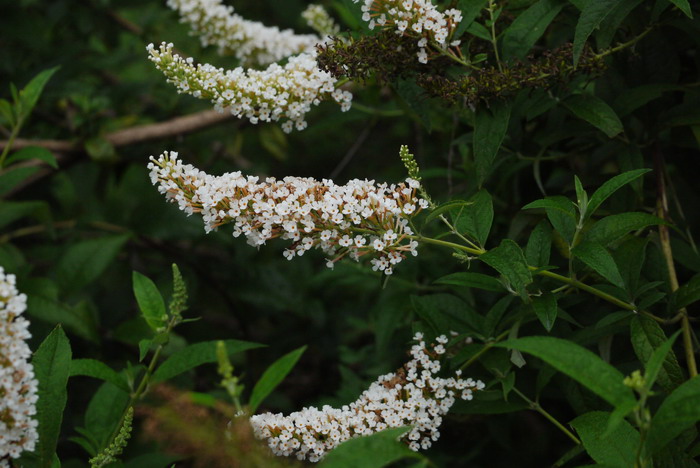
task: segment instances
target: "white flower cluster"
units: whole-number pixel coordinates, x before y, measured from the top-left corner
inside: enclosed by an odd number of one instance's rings
[[[481,390],[485,387],[484,382],[460,378],[461,372],[457,371],[455,377],[445,378],[436,376],[441,368],[439,357],[445,353],[448,340],[445,336],[437,337],[437,343],[427,349],[422,334],[418,333],[414,338],[418,343],[411,348],[412,359],[396,372],[381,376],[354,402],[339,409],[325,406],[321,409],[309,407],[289,415],[267,413],[253,416],[250,420],[257,437],[268,441],[268,445],[276,455],[289,456],[293,455],[302,460],[307,458],[313,462],[320,460],[324,455],[344,441],[359,436],[368,435],[391,427],[414,426],[404,437],[412,450],[427,449],[440,437],[439,429],[443,417],[457,399],[472,400],[474,390]]]
[[[149,58],[165,75],[168,81],[176,86],[179,93],[187,93],[198,98],[209,99],[220,112],[227,108],[236,117],[249,119],[251,123],[285,120],[282,125],[283,131],[290,132],[294,126],[299,130],[306,128],[305,114],[310,111],[311,107],[331,98],[341,105],[341,110],[345,111],[350,108],[352,97],[350,92],[335,88],[336,79],[326,72],[319,69],[314,54],[302,54],[291,57],[286,65],[273,64],[264,70],[245,69],[241,67],[230,70],[215,67],[209,64],[194,64],[191,58],[185,59],[172,52],[173,44],[162,43],[157,50],[152,43],[148,45]]]
[[[304,18],[309,26],[320,34],[323,38],[336,35],[340,32],[340,28],[324,8],[318,4],[310,4],[302,13],[302,18]]]
[[[313,50],[316,44],[322,42],[322,38],[312,34],[299,35],[290,30],[281,30],[276,27],[270,27],[258,22],[246,20],[234,12],[233,7],[222,4],[221,0],[168,0],[167,5],[181,14],[181,21],[190,25],[194,34],[199,35],[203,46],[215,45],[222,55],[233,55],[244,63],[250,65],[265,65],[279,61],[289,56]]]
[[[9,466],[5,457],[18,458],[22,451],[33,451],[38,438],[37,428],[38,422],[31,417],[36,413],[37,391],[37,381],[34,376],[33,365],[27,361],[31,353],[26,341],[31,336],[28,330],[29,322],[21,315],[26,309],[26,295],[18,293],[15,284],[15,275],[5,274],[4,269],[0,266],[0,466]]]
[[[340,186],[329,180],[317,181],[311,178],[284,177],[281,181],[270,177],[261,182],[258,177],[244,175],[240,172],[226,173],[220,176],[212,176],[180,161],[175,152],[165,152],[156,159],[152,157],[149,165],[151,181],[159,186],[159,191],[189,215],[201,212],[207,233],[223,224],[234,223],[233,236],[245,235],[250,245],[259,246],[276,237],[291,240],[293,244],[283,254],[288,259],[302,255],[312,248],[319,248],[330,257],[327,264],[331,268],[335,262],[346,256],[356,260],[365,255],[369,255],[374,269],[390,275],[395,265],[402,261],[407,253],[417,255],[417,242],[409,237],[414,234],[408,225],[410,217],[429,205],[426,201],[415,196],[419,183],[411,178],[400,184],[377,184],[373,181],[356,179]]]
[[[352,0],[356,3],[362,1],[363,20],[369,22],[370,30],[377,26],[383,27],[393,25],[396,29],[397,34],[405,34],[416,35],[420,37],[418,44],[420,49],[417,55],[420,63],[427,63],[428,59],[427,47],[429,43],[445,50],[449,46],[459,46],[459,41],[450,41],[457,26],[462,19],[462,12],[457,9],[449,9],[441,13],[430,0]]]

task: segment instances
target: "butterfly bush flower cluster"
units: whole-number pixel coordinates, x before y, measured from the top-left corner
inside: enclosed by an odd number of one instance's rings
[[[4,269],[0,266],[0,467],[10,467],[7,458],[18,458],[22,451],[33,451],[38,438],[37,428],[38,422],[32,417],[36,414],[37,391],[37,381],[34,376],[33,366],[28,362],[31,352],[26,342],[31,336],[28,330],[29,322],[21,315],[26,309],[26,295],[18,292],[15,285],[15,275],[5,274]]]
[[[273,64],[264,70],[245,69],[241,67],[230,70],[215,67],[209,64],[194,64],[191,58],[186,59],[173,52],[173,44],[162,43],[157,50],[152,43],[147,47],[149,58],[164,74],[169,82],[175,85],[179,93],[186,93],[198,98],[209,99],[220,112],[226,109],[239,118],[246,118],[252,123],[285,120],[281,128],[288,133],[295,127],[299,130],[306,128],[305,114],[310,111],[312,105],[317,105],[322,101],[332,99],[341,104],[341,110],[346,111],[350,108],[352,97],[350,92],[335,88],[336,79],[326,72],[319,69],[314,54],[302,54],[291,57],[286,65]]]
[[[462,12],[457,9],[448,9],[441,13],[430,0],[352,0],[356,3],[362,2],[363,21],[369,22],[369,28],[395,26],[397,34],[407,34],[421,37],[418,42],[419,50],[417,57],[421,63],[428,63],[428,53],[427,46],[431,44],[446,50],[449,46],[458,46],[460,41],[451,41],[454,31],[462,18]]]
[[[414,426],[403,438],[412,450],[428,449],[440,436],[439,428],[445,415],[457,399],[472,400],[474,390],[481,390],[485,387],[484,382],[461,378],[461,371],[457,371],[454,377],[444,378],[437,375],[442,368],[439,359],[445,352],[448,339],[441,335],[428,349],[421,333],[413,337],[418,343],[413,346],[410,352],[412,359],[396,372],[381,376],[354,402],[339,409],[327,406],[320,409],[309,407],[288,415],[267,413],[253,416],[250,420],[256,436],[267,441],[269,446],[276,455],[295,456],[300,460],[307,459],[313,462],[320,460],[326,453],[348,439],[373,433],[389,428],[407,426]]]
[[[151,180],[166,197],[189,215],[196,213],[202,214],[206,232],[225,224],[233,224],[233,236],[245,235],[249,244],[257,247],[276,237],[292,241],[291,246],[283,252],[287,259],[302,255],[312,248],[318,248],[329,256],[327,265],[332,268],[335,262],[345,257],[357,260],[365,256],[370,256],[373,269],[391,275],[394,267],[409,254],[416,255],[418,243],[409,237],[414,234],[409,225],[409,219],[429,204],[417,196],[418,182],[413,179],[406,179],[405,183],[391,185],[368,180],[352,180],[343,186],[328,180],[317,181],[311,178],[286,177],[280,180],[270,177],[262,181],[257,177],[244,175],[240,172],[226,173],[220,176],[209,175],[178,159],[175,152],[165,152],[156,159],[151,156],[149,166]]]
[[[315,45],[322,42],[322,38],[313,34],[297,34],[288,29],[282,30],[276,27],[266,26],[259,22],[247,20],[235,13],[233,7],[225,5],[219,0],[168,0],[167,5],[180,14],[182,22],[187,23],[199,37],[203,46],[213,45],[217,47],[221,55],[233,55],[247,65],[267,65],[281,60],[289,56],[312,51]]]
[[[302,13],[302,17],[308,25],[326,39],[330,36],[334,36],[340,33],[340,28],[328,13],[321,5],[315,4],[310,4]]]

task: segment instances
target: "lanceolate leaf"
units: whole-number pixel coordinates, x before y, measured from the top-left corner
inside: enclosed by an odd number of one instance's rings
[[[293,368],[296,364],[306,349],[306,345],[283,356],[273,363],[264,373],[253,388],[249,402],[250,412],[254,414],[260,404],[282,381]]]
[[[557,316],[557,301],[555,295],[547,291],[540,296],[533,296],[531,304],[535,314],[543,325],[547,332],[551,331]]]
[[[645,375],[645,387],[649,390],[651,389],[659,374],[662,369],[662,366],[676,339],[681,332],[679,329],[673,336],[659,346],[653,353],[645,365],[646,370]]]
[[[550,260],[552,240],[552,230],[548,221],[546,220],[540,221],[532,232],[526,246],[525,253],[526,259],[529,265],[540,267],[548,265]]]
[[[700,274],[694,276],[689,282],[681,286],[674,294],[675,301],[674,305],[676,309],[680,309],[700,300]]]
[[[474,141],[474,156],[478,181],[480,186],[487,177],[490,171],[499,149],[504,138],[508,127],[511,109],[510,106],[502,102],[499,102],[492,105],[490,109],[485,107],[480,107],[477,111],[475,118]]]
[[[26,119],[29,115],[41,95],[45,86],[54,73],[58,70],[58,66],[41,72],[32,79],[20,93],[20,103],[21,109],[20,114],[22,119]]]
[[[459,273],[455,273],[444,276],[435,281],[436,284],[444,284],[457,286],[461,286],[467,288],[475,288],[497,292],[504,292],[505,290],[502,283],[498,279],[484,274],[469,272],[461,272]]]
[[[64,408],[67,400],[67,391],[66,387],[70,372],[71,358],[71,348],[68,339],[60,326],[57,326],[42,343],[34,354],[32,361],[36,377],[39,383],[38,390],[37,414],[39,439],[34,453],[38,459],[38,467],[46,468],[51,467],[60,431]]]
[[[677,7],[687,16],[692,19],[693,17],[691,7],[688,1],[689,0],[668,0],[672,3]]]
[[[609,252],[599,243],[586,241],[573,248],[571,253],[581,260],[588,266],[594,270],[613,284],[621,288],[625,287],[623,279],[613,258]]]
[[[155,284],[147,277],[135,271],[132,274],[133,290],[143,317],[154,332],[165,325],[167,318],[165,304],[163,299]]]
[[[637,179],[650,170],[648,169],[637,169],[620,174],[607,181],[591,195],[588,206],[587,217],[590,217],[600,206],[608,198],[619,189],[625,185]]]
[[[647,447],[650,453],[655,453],[684,431],[700,420],[700,376],[696,376],[681,385],[663,401],[653,418],[647,439]]]
[[[491,196],[486,190],[479,190],[470,200],[469,205],[465,205],[451,210],[451,213],[454,225],[459,232],[467,234],[478,242],[481,246],[485,246],[492,224],[494,215],[493,204]]]
[[[573,342],[559,338],[538,336],[531,336],[497,344],[493,346],[514,349],[534,355],[561,372],[569,376],[614,406],[616,406],[635,401],[631,389],[623,384],[624,375],[612,366],[590,351]]]
[[[656,350],[662,346],[668,340],[660,326],[654,320],[641,316],[637,316],[632,319],[630,326],[631,341],[635,352],[640,361],[646,365],[654,354]],[[668,392],[672,391],[685,380],[684,374],[672,349],[665,355],[661,369],[658,371],[656,380],[661,388]]]
[[[550,222],[556,231],[565,239],[567,243],[571,243],[576,229],[576,216],[575,207],[572,201],[565,197],[561,196],[554,196],[532,202],[523,207],[523,209],[533,209],[540,208],[544,209]]]
[[[398,439],[411,429],[404,427],[386,429],[368,436],[353,438],[341,444],[329,453],[319,465],[319,468],[354,468],[358,467],[369,468],[382,468],[402,459],[409,458],[424,459],[423,455],[409,449],[407,445]]]
[[[575,95],[565,100],[563,104],[578,117],[586,121],[601,130],[610,138],[615,136],[623,131],[622,123],[612,108],[600,99],[592,95]]]
[[[9,165],[15,162],[26,160],[33,160],[31,159],[39,160],[44,162],[54,169],[58,169],[58,164],[53,154],[45,148],[34,146],[28,146],[17,151],[8,157],[4,165]]]
[[[640,442],[640,434],[626,421],[622,420],[610,434],[605,434],[606,425],[611,413],[600,411],[594,411],[582,415],[570,422],[571,426],[577,431],[588,454],[598,463],[613,467],[635,467],[636,452]]]
[[[535,43],[544,33],[547,27],[566,4],[563,0],[540,0],[518,16],[504,32],[502,38],[502,43],[503,55],[506,60],[513,59],[523,59]]]
[[[607,245],[615,241],[631,232],[650,226],[655,225],[666,224],[663,220],[655,216],[649,214],[636,212],[629,212],[608,216],[596,222],[590,230],[585,234],[585,239],[597,242],[603,245]]]
[[[207,363],[217,362],[216,349],[217,341],[208,341],[190,345],[174,353],[159,366],[153,374],[152,379],[155,382],[167,380],[200,365]],[[261,347],[264,345],[250,342],[235,340],[225,340],[227,350],[230,355],[250,349]]]
[[[115,371],[103,362],[92,359],[75,359],[71,361],[70,370],[70,376],[87,376],[109,382],[124,391],[129,392],[130,390],[126,380],[123,376]]]
[[[586,41],[591,34],[609,14],[613,12],[618,3],[623,0],[587,0],[583,6],[579,20],[576,26],[573,49],[574,57],[574,64],[577,64],[586,42]]]
[[[532,282],[532,276],[522,251],[518,245],[513,241],[509,239],[504,239],[499,246],[482,255],[480,259],[492,267],[505,277],[521,297],[526,297],[527,293],[526,286]]]

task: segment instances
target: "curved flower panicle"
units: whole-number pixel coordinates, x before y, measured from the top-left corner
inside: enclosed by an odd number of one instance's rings
[[[457,9],[450,9],[440,12],[431,0],[352,0],[356,3],[362,1],[363,20],[368,22],[371,30],[376,26],[384,27],[393,25],[396,29],[397,34],[407,34],[419,36],[418,46],[421,48],[417,54],[420,63],[428,63],[428,54],[426,47],[430,43],[444,49],[450,46],[459,46],[459,41],[450,41],[457,26],[462,19],[462,12]]]
[[[442,335],[428,348],[423,340],[422,334],[418,333],[414,338],[418,342],[410,350],[412,359],[396,372],[381,376],[354,402],[339,409],[328,406],[321,408],[308,407],[288,415],[266,413],[253,416],[250,420],[257,438],[266,439],[269,446],[276,455],[295,456],[301,460],[308,458],[312,462],[318,461],[328,452],[344,441],[359,436],[368,435],[391,427],[414,426],[403,438],[412,450],[427,449],[440,437],[439,428],[445,415],[457,399],[472,400],[473,392],[484,389],[484,383],[470,378],[462,379],[460,370],[454,377],[445,378],[436,376],[441,369],[439,358],[444,353],[448,339]]]
[[[209,100],[222,112],[226,109],[237,117],[249,119],[251,123],[285,120],[281,127],[289,133],[294,126],[301,131],[308,125],[304,119],[306,113],[310,111],[312,105],[318,105],[321,101],[333,99],[341,105],[341,110],[345,111],[350,108],[352,97],[350,92],[335,88],[337,80],[328,73],[319,69],[314,54],[301,54],[290,58],[286,65],[271,64],[266,70],[245,69],[241,67],[231,70],[226,70],[207,64],[194,64],[191,58],[185,59],[173,52],[173,44],[162,43],[157,50],[152,43],[147,47],[149,58],[165,75],[168,81],[176,86],[179,93],[186,93],[195,97]]]
[[[352,180],[342,186],[328,180],[317,181],[311,178],[286,177],[280,181],[271,177],[264,180],[236,172],[212,176],[180,161],[175,152],[165,152],[156,159],[152,157],[149,165],[151,180],[167,198],[188,214],[201,213],[207,232],[225,224],[234,224],[233,236],[245,235],[250,245],[259,246],[276,237],[289,240],[293,243],[283,254],[288,259],[302,255],[312,248],[319,248],[329,256],[328,267],[345,256],[357,260],[366,255],[370,257],[373,269],[392,275],[393,267],[404,259],[407,254],[417,255],[417,243],[409,237],[413,234],[409,226],[409,219],[429,203],[417,197],[418,181],[411,179],[399,184],[379,184],[369,180]]]
[[[217,47],[221,55],[233,55],[247,65],[267,65],[281,60],[292,55],[312,51],[316,44],[322,42],[322,38],[313,34],[297,34],[288,29],[282,31],[277,27],[266,26],[259,22],[247,20],[235,13],[233,7],[222,4],[221,0],[168,0],[167,5],[179,13],[182,21],[191,27],[194,34],[199,36],[203,46],[212,45]]]
[[[21,315],[26,309],[26,295],[19,293],[15,285],[15,275],[5,274],[4,269],[0,266],[0,466],[8,466],[5,457],[18,458],[22,451],[33,451],[38,438],[37,428],[38,424],[32,417],[36,414],[37,390],[38,383],[34,376],[33,366],[28,360],[32,353],[26,342],[31,336],[28,330],[29,322]]]

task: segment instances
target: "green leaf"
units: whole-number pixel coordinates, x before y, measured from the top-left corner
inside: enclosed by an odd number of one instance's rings
[[[617,5],[622,0],[587,0],[583,6],[580,17],[576,26],[574,38],[573,52],[574,64],[577,65],[586,42],[591,33],[597,28],[606,17],[614,11]]]
[[[640,434],[626,421],[622,420],[618,426],[609,434],[604,433],[610,413],[601,411],[594,411],[579,416],[570,423],[579,435],[588,454],[598,463],[609,466],[625,468],[635,466],[637,449],[640,442]]]
[[[481,260],[495,269],[506,278],[517,293],[523,298],[527,297],[527,293],[526,286],[532,282],[532,276],[522,251],[518,245],[513,241],[509,239],[504,239],[499,246],[489,251],[480,257]]]
[[[658,323],[651,319],[643,316],[637,316],[632,319],[630,326],[630,330],[631,342],[636,355],[640,361],[646,365],[654,354],[657,349],[667,342],[667,338]],[[686,379],[685,378],[682,370],[672,349],[665,356],[662,367],[658,372],[656,382],[667,392],[671,392]]]
[[[624,375],[612,366],[590,351],[573,342],[558,338],[550,337],[532,336],[496,344],[494,346],[518,350],[534,355],[561,372],[569,376],[614,406],[625,404],[636,401],[630,388],[623,384]]]
[[[102,273],[112,262],[131,235],[125,235],[109,236],[79,242],[69,247],[59,260],[54,270],[54,274],[61,289],[67,294],[78,291],[99,277]]]
[[[668,354],[671,352],[673,344],[682,330],[678,330],[674,335],[658,347],[653,353],[645,365],[645,388],[650,391],[660,372]]]
[[[600,243],[589,241],[585,241],[572,249],[572,254],[613,284],[624,289],[625,285],[617,266],[611,254]]]
[[[613,106],[617,112],[618,116],[623,117],[633,112],[637,109],[652,101],[661,97],[665,93],[680,90],[680,86],[668,84],[648,84],[635,87],[622,89],[618,96],[614,100]]]
[[[113,432],[118,424],[126,408],[129,401],[129,394],[108,382],[104,382],[97,390],[88,404],[84,419],[85,427],[84,435],[89,435],[95,442],[98,448],[106,447]]]
[[[396,90],[399,97],[403,100],[402,105],[413,116],[430,132],[432,128],[432,122],[430,114],[430,106],[423,89],[416,83],[414,79],[402,79],[397,82]]]
[[[690,4],[689,4],[688,0],[668,0],[672,3],[677,7],[687,16],[691,19],[693,18],[693,17]]]
[[[504,292],[505,290],[504,286],[498,279],[484,274],[469,272],[460,272],[447,275],[440,278],[435,281],[435,284],[442,284],[458,286],[468,288],[476,288],[489,291],[500,292]]]
[[[9,165],[15,162],[26,160],[39,160],[44,162],[54,169],[58,169],[58,164],[56,159],[52,153],[45,148],[34,146],[28,146],[17,151],[8,157],[4,165]]]
[[[528,240],[525,251],[525,256],[528,264],[533,266],[540,267],[548,265],[550,260],[552,239],[552,230],[548,221],[541,220],[532,232]]]
[[[11,168],[0,173],[0,196],[4,196],[13,189],[39,171],[41,171],[39,167],[32,166],[28,167],[19,167]]]
[[[249,405],[251,413],[255,413],[258,407],[271,392],[277,387],[293,368],[307,348],[307,346],[303,346],[283,356],[269,366],[255,385],[250,396]]]
[[[636,297],[641,275],[641,270],[646,257],[646,249],[649,239],[645,238],[632,237],[618,247],[613,254],[614,258],[624,282],[626,291],[630,294],[630,297]]]
[[[134,294],[137,300],[142,315],[152,330],[156,331],[164,326],[167,319],[165,304],[163,299],[156,285],[147,277],[133,270],[132,278]]]
[[[521,59],[525,57],[532,47],[544,33],[548,26],[566,4],[566,2],[559,0],[540,0],[518,15],[508,28],[504,32],[502,36],[502,53],[505,60],[517,59]]]
[[[24,120],[29,116],[42,93],[45,86],[54,73],[58,70],[59,67],[55,67],[41,72],[32,79],[19,94],[21,107],[20,116],[20,120]]]
[[[84,376],[96,378],[111,383],[122,390],[126,392],[130,391],[128,384],[125,378],[103,362],[92,359],[75,359],[71,361],[70,370],[70,377],[79,376]]]
[[[152,377],[153,382],[165,381],[205,363],[210,363],[217,362],[216,348],[218,340],[192,344],[174,353],[169,357],[157,368]],[[263,345],[251,342],[235,340],[225,340],[226,347],[229,356],[246,350],[262,347]]]
[[[531,202],[521,209],[544,209],[550,222],[556,231],[565,239],[567,243],[571,243],[576,230],[576,213],[574,203],[564,196],[553,196]]]
[[[472,203],[467,201],[461,200],[452,200],[433,209],[426,217],[424,223],[427,224],[433,220],[446,213],[454,209],[463,208],[463,207],[471,204]]]
[[[487,240],[492,224],[494,215],[492,197],[486,190],[481,190],[469,199],[470,203],[461,207],[450,209],[454,227],[461,233],[465,233],[472,238],[477,240],[480,245],[484,246]]]
[[[453,36],[458,39],[467,29],[477,17],[481,14],[483,9],[487,2],[487,0],[459,0],[457,7],[462,11],[462,20],[458,25]]]
[[[138,342],[139,351],[139,363],[140,361],[141,363],[148,353],[153,343],[153,339],[143,339]]]
[[[675,309],[678,309],[686,307],[700,300],[700,274],[694,276],[691,280],[681,286],[674,294],[675,299],[674,304]]]
[[[51,218],[50,212],[50,208],[47,202],[41,201],[22,201],[18,202],[10,201],[0,201],[0,228],[4,227],[13,222],[26,217],[31,217],[45,223],[49,222]]]
[[[84,311],[77,306],[72,307],[47,297],[37,294],[33,294],[27,293],[28,314],[53,325],[58,324],[65,326],[66,330],[94,343],[99,343],[99,335],[93,318],[84,314]]]
[[[648,169],[637,169],[620,174],[610,179],[603,184],[594,192],[590,198],[588,206],[587,217],[593,215],[603,202],[619,189],[625,185],[637,179],[650,170]]]
[[[5,99],[0,99],[0,118],[4,119],[4,123],[5,123],[10,127],[14,127],[16,124],[14,109],[12,105]]]
[[[470,306],[456,296],[449,294],[432,294],[423,296],[411,296],[411,301],[414,310],[421,320],[431,327],[433,332],[437,335],[444,334],[451,330],[454,330],[461,333],[464,332],[475,333],[481,335],[483,324],[483,317],[471,309]]]
[[[38,392],[39,398],[36,405],[39,437],[34,454],[38,460],[38,467],[50,467],[55,453],[67,398],[67,384],[70,372],[71,358],[71,347],[68,339],[59,325],[45,339],[34,354],[32,362],[38,383]]]
[[[546,330],[550,332],[553,326],[557,316],[557,300],[555,295],[549,292],[546,292],[539,296],[532,296],[532,301],[531,305],[534,312]]]
[[[588,94],[586,95],[575,95],[563,101],[564,106],[572,112],[578,117],[586,121],[605,133],[610,139],[623,131],[623,126],[619,118],[611,107],[603,101],[595,96]]]
[[[664,400],[652,419],[647,439],[647,448],[650,454],[654,454],[665,446],[684,431],[700,420],[700,376],[696,376],[681,385]]]
[[[113,162],[117,160],[116,150],[113,144],[105,138],[100,136],[95,136],[85,141],[84,146],[86,151],[92,160],[99,162]]]
[[[407,445],[398,439],[410,431],[410,427],[399,427],[386,429],[368,436],[363,436],[350,439],[344,442],[327,454],[323,461],[319,464],[319,468],[381,468],[402,459],[409,458],[424,459],[422,455],[409,449]]]
[[[486,179],[490,171],[507,131],[511,111],[511,107],[505,103],[498,102],[492,105],[490,109],[484,106],[480,106],[475,115],[474,129],[473,150],[477,176],[477,180],[480,186]]]
[[[497,327],[512,301],[513,297],[511,294],[500,299],[493,305],[484,318],[484,334],[487,338],[494,337]]]
[[[627,212],[608,216],[596,222],[590,230],[585,235],[584,239],[596,242],[605,246],[617,240],[631,232],[653,225],[657,225],[666,224],[664,220],[650,214],[638,212]]]

